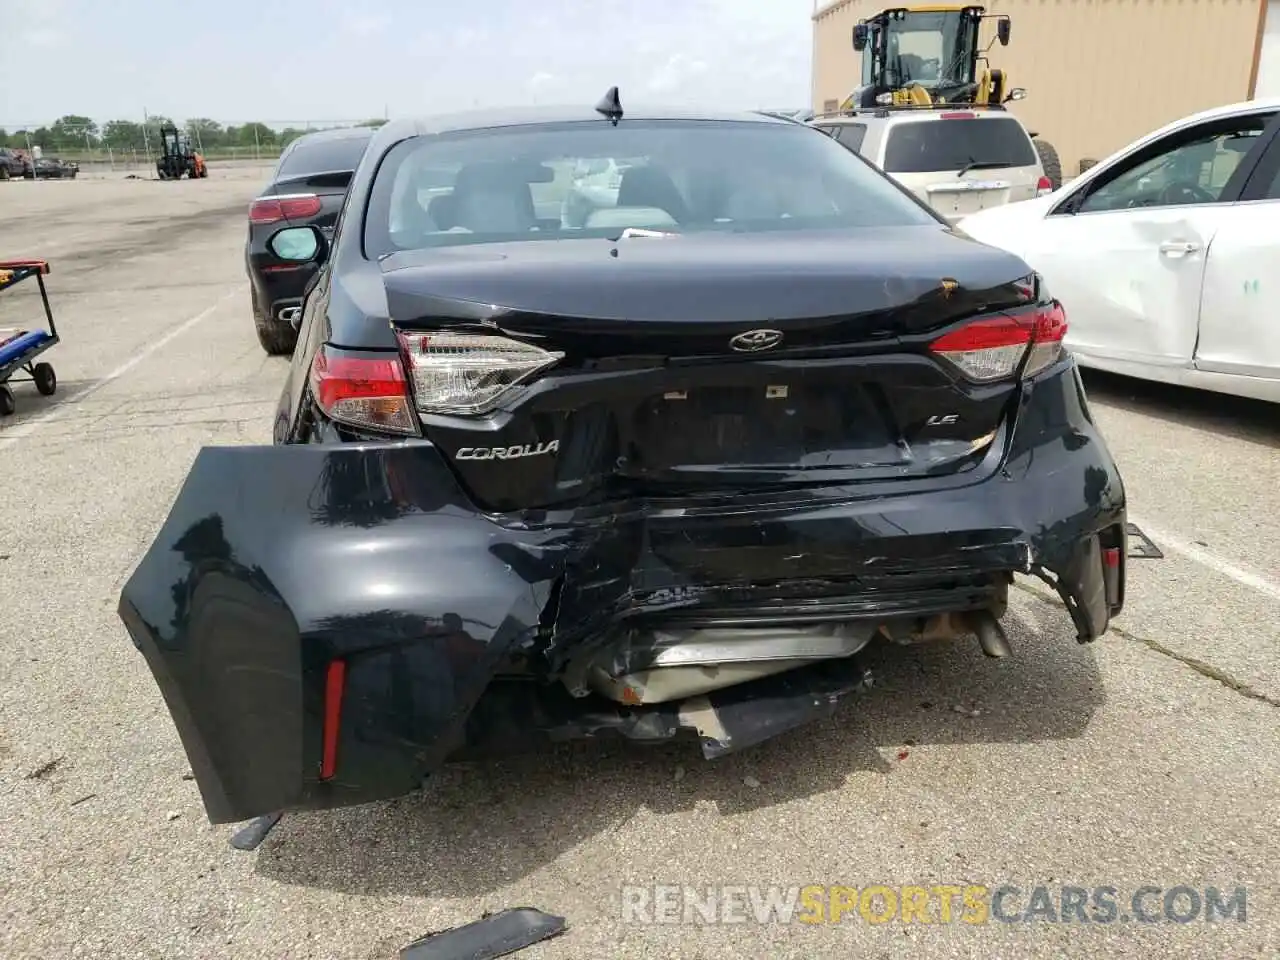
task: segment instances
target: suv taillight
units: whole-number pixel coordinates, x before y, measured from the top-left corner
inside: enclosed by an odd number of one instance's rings
[[[345,351],[329,346],[322,346],[315,354],[311,371],[311,389],[316,404],[331,420],[350,426],[378,431],[412,435],[419,431],[411,407],[407,380],[398,355],[374,356]]]
[[[1052,182],[1046,175],[1039,178],[1037,185],[1037,197],[1053,192],[1053,187]]]
[[[975,320],[933,342],[930,347],[933,353],[944,358],[970,380],[986,383],[1007,378],[1021,371],[1022,377],[1029,377],[1047,368],[1061,357],[1068,321],[1060,302],[1050,301],[1027,309]]]
[[[291,219],[305,219],[320,213],[322,206],[319,196],[312,194],[291,194],[267,197],[260,197],[254,200],[249,209],[249,223],[264,225]]]

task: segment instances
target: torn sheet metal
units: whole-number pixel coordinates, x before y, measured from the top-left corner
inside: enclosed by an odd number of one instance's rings
[[[1126,525],[1127,545],[1128,557],[1142,559],[1164,559],[1164,554],[1146,534],[1135,524],[1127,521]]]
[[[490,914],[477,921],[453,929],[429,934],[405,946],[400,952],[400,960],[489,960],[509,955],[540,942],[559,936],[568,929],[565,918],[548,914],[532,907],[521,907]]]

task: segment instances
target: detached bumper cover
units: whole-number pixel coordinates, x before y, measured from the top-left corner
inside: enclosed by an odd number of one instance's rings
[[[340,806],[401,795],[477,737],[518,739],[531,728],[517,706],[481,696],[515,665],[539,678],[556,677],[610,625],[628,617],[740,609],[746,596],[764,617],[850,604],[868,616],[953,603],[969,577],[1017,570],[1055,580],[1084,642],[1101,634],[1122,603],[1122,591],[1108,602],[1099,559],[1100,538],[1117,529],[1123,547],[1124,495],[1120,477],[1091,422],[1074,368],[1069,368],[1029,393],[1002,450],[970,477],[818,490],[720,503],[633,503],[596,516],[493,518],[475,512],[436,450],[426,443],[206,448],[198,456],[162,530],[121,593],[119,614],[155,676],[182,738],[212,822],[232,822],[278,810]],[[862,686],[853,664],[844,677],[814,677],[807,696],[802,675],[783,674],[754,700],[771,708],[743,709],[743,692],[723,691],[717,713],[726,728],[702,740],[709,756],[753,742],[823,713],[840,696]],[[606,728],[645,739],[690,726],[668,708],[634,713],[610,704],[612,715],[596,724],[571,712],[532,724],[548,736],[592,735]],[[326,668],[335,658],[347,661],[336,776],[319,780]],[[531,681],[499,687],[566,689]]]

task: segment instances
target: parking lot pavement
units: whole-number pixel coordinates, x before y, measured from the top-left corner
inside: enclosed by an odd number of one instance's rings
[[[1014,593],[1009,661],[985,660],[975,644],[874,652],[878,688],[831,720],[725,760],[707,764],[692,744],[649,749],[583,744],[504,763],[453,767],[417,797],[328,814],[287,817],[256,854],[231,851],[228,828],[208,825],[165,704],[114,613],[120,587],[159,525],[201,445],[265,442],[286,362],[262,355],[251,328],[241,250],[246,204],[264,171],[238,169],[197,182],[107,180],[0,185],[0,256],[46,256],[63,343],[49,355],[62,381],[51,401],[20,385],[17,415],[0,425],[0,916],[2,957],[389,958],[408,940],[508,906],[534,905],[569,918],[569,933],[521,957],[812,957],[816,956],[1063,957],[1274,956],[1280,945],[1280,753],[1280,586],[1280,425],[1265,407],[1090,376],[1089,392],[1124,473],[1134,516],[1166,551],[1165,559],[1132,561],[1127,611],[1114,630],[1090,648],[1076,645],[1064,610],[1032,585]],[[1004,885],[1020,887],[1004,914],[1027,910],[1033,887],[1116,886],[1123,916],[1137,887],[1247,888],[1247,920],[1086,923],[969,923],[873,922],[856,909],[840,924],[651,924],[622,914],[622,885],[793,885]],[[27,289],[0,297],[0,326],[36,306]]]

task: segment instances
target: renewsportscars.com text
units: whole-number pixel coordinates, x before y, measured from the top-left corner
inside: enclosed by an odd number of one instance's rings
[[[622,922],[636,924],[829,924],[846,922],[986,925],[992,923],[1140,924],[1247,921],[1247,888],[1240,886],[1230,888],[1144,885],[1126,889],[1110,886],[1004,884],[991,886],[975,884],[871,885],[862,887],[835,885],[777,886],[739,885],[696,887],[672,885],[624,885],[621,891]]]

